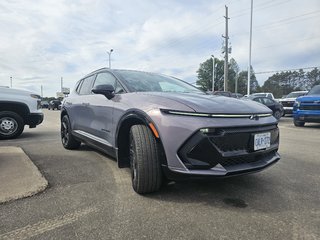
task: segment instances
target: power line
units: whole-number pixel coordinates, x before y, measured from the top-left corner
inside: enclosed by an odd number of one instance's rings
[[[295,41],[290,41],[284,42],[277,44],[264,46],[258,47],[253,48],[255,49],[261,49],[273,47],[277,47],[285,45],[293,44],[293,43],[306,41],[308,40],[320,38],[320,35],[316,35],[318,36],[308,37],[310,38],[298,39],[293,40]]]
[[[285,72],[292,71],[301,70],[310,69],[319,68],[317,67],[306,67],[302,68],[289,69],[283,70],[275,70],[269,71],[259,72],[255,72],[255,74],[265,74],[270,73]]]
[[[317,16],[311,16],[307,17],[308,15],[319,14],[320,12],[320,11],[313,11],[315,12],[310,12],[299,15],[294,16],[287,18],[281,19],[276,21],[261,25],[255,26],[253,29],[256,31],[270,31],[270,28],[274,28],[278,27],[282,25],[285,25],[293,23],[297,21],[301,22],[315,17]],[[248,33],[248,31],[240,31],[233,34],[232,33],[232,37],[242,36],[243,35],[247,35]]]
[[[294,16],[287,18],[282,19],[269,23],[256,26],[255,28],[262,28],[269,27],[273,25],[283,25],[278,23],[287,22],[289,22],[287,21],[291,22],[291,20],[314,14],[318,14],[320,13],[319,9],[318,11],[315,11],[302,14]]]

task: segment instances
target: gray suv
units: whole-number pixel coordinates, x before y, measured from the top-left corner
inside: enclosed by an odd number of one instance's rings
[[[175,78],[159,74],[136,71],[108,69],[104,68],[93,72],[78,81],[74,90],[63,102],[61,113],[61,138],[63,146],[67,149],[76,149],[83,142],[116,158],[119,167],[130,167],[132,175],[132,185],[134,190],[139,193],[145,193],[157,191],[165,178],[175,180],[193,177],[222,177],[239,175],[259,171],[277,162],[280,158],[278,153],[279,139],[279,131],[277,125],[277,120],[273,117],[270,109],[258,103],[220,96],[208,95],[189,84]]]

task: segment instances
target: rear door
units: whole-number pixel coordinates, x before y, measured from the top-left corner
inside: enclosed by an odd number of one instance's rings
[[[77,88],[76,92],[77,93],[72,96],[72,103],[67,100],[65,104],[68,105],[69,113],[70,118],[73,130],[80,130],[84,132],[88,132],[90,129],[90,125],[92,113],[90,109],[88,107],[90,104],[90,96],[92,95],[91,88],[92,90],[92,85],[96,75],[92,75],[88,77],[87,77],[82,80],[81,81]]]

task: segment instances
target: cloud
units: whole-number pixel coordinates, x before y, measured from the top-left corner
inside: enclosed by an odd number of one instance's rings
[[[79,0],[7,1],[0,2],[0,27],[2,31],[0,38],[0,85],[10,85],[10,76],[13,76],[14,87],[28,88],[39,93],[43,84],[45,95],[52,96],[60,89],[60,78],[63,77],[65,86],[72,88],[76,81],[89,72],[108,65],[107,50],[115,49],[111,56],[113,68],[137,69],[164,73],[194,82],[199,64],[209,58],[213,54],[221,59],[222,35],[224,31],[225,4],[229,6],[229,29],[232,52],[230,56],[236,60],[242,70],[246,70],[248,64],[250,0],[233,1],[229,0],[173,1],[151,1],[141,0],[133,1],[125,0],[120,2],[97,0],[93,1]],[[319,47],[320,29],[315,27],[320,20],[320,3],[316,0],[311,0],[306,3],[296,0],[280,0],[278,1],[254,1],[252,59],[253,68],[258,72],[262,71],[313,66],[320,63]],[[260,83],[267,79],[268,75],[256,75]]]

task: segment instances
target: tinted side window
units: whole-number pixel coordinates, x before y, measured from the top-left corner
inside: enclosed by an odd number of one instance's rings
[[[274,104],[273,100],[272,100],[268,98],[265,98],[263,99],[265,104],[267,105],[271,105]]]
[[[83,82],[83,80],[82,80],[80,81],[79,81],[76,87],[76,92],[79,93],[80,91],[81,86]]]
[[[94,86],[105,84],[107,84],[111,85],[115,88],[116,83],[116,79],[112,74],[105,72],[98,74],[94,84]]]
[[[79,93],[80,94],[82,95],[91,94],[92,85],[92,81],[94,80],[95,75],[88,77],[83,80]]]
[[[254,98],[253,100],[260,103],[264,104],[264,103],[261,98]]]

